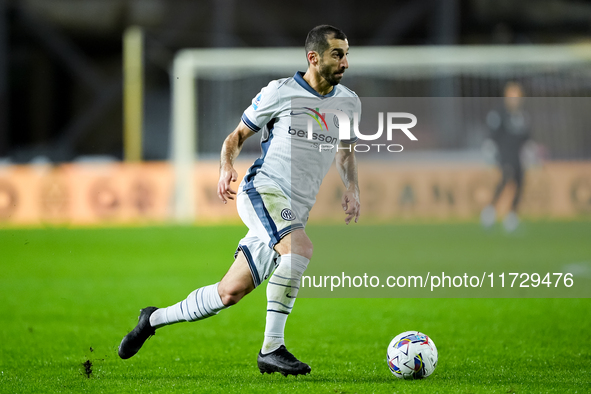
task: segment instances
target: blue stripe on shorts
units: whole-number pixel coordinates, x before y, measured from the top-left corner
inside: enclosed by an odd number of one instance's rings
[[[252,188],[247,190],[245,190],[252,204],[259,219],[263,225],[270,238],[269,246],[272,248],[280,241],[281,237],[274,222],[265,206],[261,196],[256,189]]]
[[[244,254],[246,258],[253,278],[254,286],[256,287],[261,284],[260,276],[257,269],[255,264],[251,253],[247,246],[239,244],[238,249],[242,251]]]

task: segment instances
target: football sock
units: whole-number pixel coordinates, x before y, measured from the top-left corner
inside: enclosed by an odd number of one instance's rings
[[[265,354],[272,352],[284,344],[284,331],[287,318],[293,307],[299,288],[301,278],[310,260],[298,254],[287,254],[281,256],[279,265],[270,278],[267,287],[267,309],[265,333],[262,353]]]
[[[184,321],[190,322],[204,319],[216,314],[221,310],[227,308],[222,302],[221,298],[218,292],[218,283],[200,288],[190,293],[186,299],[166,308],[161,308],[155,311],[150,317],[150,325],[156,328]]]

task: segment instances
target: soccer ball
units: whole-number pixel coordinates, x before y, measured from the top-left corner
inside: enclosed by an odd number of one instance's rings
[[[423,333],[416,331],[407,331],[396,336],[390,343],[387,349],[387,359],[388,365],[391,371],[397,378],[410,379],[420,379],[425,378],[432,374],[437,365],[438,359],[438,352],[433,340]]]

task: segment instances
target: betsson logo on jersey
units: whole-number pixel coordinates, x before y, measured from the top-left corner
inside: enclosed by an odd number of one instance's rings
[[[312,138],[307,138],[312,140],[321,142],[325,142],[328,144],[335,143],[339,142],[337,137],[332,137],[332,136],[314,132],[312,135]],[[288,129],[288,134],[293,136],[302,137],[306,137],[307,133],[303,130],[294,129],[290,125]]]
[[[392,140],[393,130],[401,130],[410,140],[414,141],[418,140],[409,129],[413,128],[417,124],[417,120],[416,116],[410,113],[402,112],[387,112],[386,116],[387,122],[386,129],[388,142]],[[335,125],[340,125],[339,130],[339,140],[350,140],[350,119],[348,115],[342,111],[335,109],[323,109],[321,110],[317,108],[314,112],[315,116],[308,114],[313,118],[322,126],[319,121],[318,116],[322,120],[324,125],[328,129],[325,119],[326,114],[335,114]],[[359,131],[359,118],[358,113],[353,113],[354,134],[360,141],[372,141],[376,140],[382,136],[384,129],[384,112],[378,112],[378,129],[376,133],[371,135],[363,134]],[[387,151],[393,153],[402,152],[403,146],[399,144],[361,144],[357,143],[354,147],[355,152],[368,152],[372,150],[379,152],[382,147]],[[341,149],[351,150],[351,146],[345,147],[340,147],[331,143],[325,143],[318,146],[319,151],[329,151],[336,148],[337,152]],[[307,123],[307,138],[311,140],[318,140],[318,135],[313,130],[313,123],[311,118]],[[409,119],[410,123],[394,123],[394,119]]]

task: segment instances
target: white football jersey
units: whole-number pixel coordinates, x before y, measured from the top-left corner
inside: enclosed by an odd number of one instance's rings
[[[356,141],[353,125],[355,111],[361,117],[361,106],[358,96],[343,85],[336,85],[329,94],[322,96],[317,92],[304,80],[302,72],[297,72],[293,77],[271,81],[253,100],[251,105],[243,112],[242,120],[252,131],[262,132],[261,139],[262,155],[250,167],[240,185],[242,191],[263,186],[278,186],[292,202],[292,208],[301,220],[305,220],[316,199],[319,188],[334,159],[339,141],[339,125],[337,116],[332,113],[323,113],[323,109],[336,109],[348,115],[350,122],[350,130],[343,142],[352,143]],[[309,137],[308,128],[308,121],[312,122],[313,132]]]

